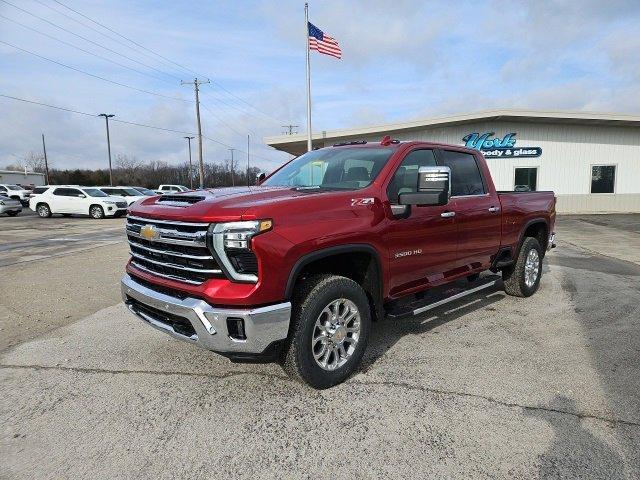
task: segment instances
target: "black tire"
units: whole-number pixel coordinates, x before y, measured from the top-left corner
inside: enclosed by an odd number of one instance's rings
[[[39,217],[44,218],[49,218],[53,215],[52,214],[50,207],[45,203],[41,203],[36,206],[36,211]]]
[[[92,205],[89,210],[89,215],[94,219],[103,219],[105,216],[104,211],[102,207],[98,205]]]
[[[534,294],[538,289],[542,274],[542,267],[543,251],[537,239],[532,237],[526,237],[523,242],[516,262],[512,265],[503,269],[502,274],[505,292],[510,295],[520,297],[528,297]],[[527,271],[526,264],[530,254],[533,259],[537,254],[537,270],[534,282],[527,281]],[[536,254],[531,254],[533,250]]]
[[[286,373],[293,378],[306,383],[317,389],[329,388],[344,381],[359,367],[366,347],[371,326],[371,316],[368,298],[361,286],[349,278],[327,274],[310,277],[299,286],[293,301],[290,332],[282,353],[281,364]],[[312,344],[313,335],[316,328],[316,323],[324,309],[334,301],[345,298],[356,307],[360,316],[360,328],[358,340],[346,362],[332,370],[323,369],[315,359]]]
[[[6,212],[8,216],[14,217],[18,215],[21,212],[17,211],[12,211],[10,212]]]

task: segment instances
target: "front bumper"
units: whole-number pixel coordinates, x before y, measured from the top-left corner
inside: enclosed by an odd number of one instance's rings
[[[178,298],[146,287],[137,282],[129,274],[122,277],[121,286],[123,300],[131,312],[152,326],[181,340],[193,343],[203,348],[231,356],[235,354],[262,354],[275,342],[285,339],[288,334],[291,311],[291,303],[287,302],[265,307],[242,309],[221,308],[215,307],[202,300],[194,298]],[[240,340],[230,335],[227,319],[243,319],[246,339]]]

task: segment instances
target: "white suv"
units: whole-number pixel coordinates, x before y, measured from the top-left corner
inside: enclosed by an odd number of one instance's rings
[[[186,187],[181,185],[168,185],[164,184],[159,186],[158,190],[155,192],[161,194],[176,193],[189,191],[190,190]]]
[[[127,201],[128,205],[130,205],[137,201],[148,197],[142,194],[142,193],[131,187],[127,187],[119,186],[114,187],[108,186],[110,187],[96,187],[100,190],[108,195],[118,197],[123,197]]]
[[[30,199],[29,207],[43,218],[47,218],[54,214],[62,214],[67,217],[73,214],[88,215],[97,220],[106,217],[121,216],[126,215],[127,203],[123,198],[109,196],[97,188],[91,187],[69,186],[50,186],[43,191],[41,186]]]
[[[0,195],[13,199],[18,200],[25,206],[28,205],[30,196],[31,196],[31,191],[17,185],[11,184],[0,184]]]

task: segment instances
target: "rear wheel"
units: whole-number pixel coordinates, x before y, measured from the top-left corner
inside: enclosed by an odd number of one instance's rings
[[[98,205],[94,205],[90,207],[89,213],[92,218],[96,219],[100,219],[104,218],[104,211],[102,207]]]
[[[332,275],[319,275],[307,279],[299,289],[294,301],[289,338],[283,351],[282,362],[283,369],[292,377],[305,382],[315,388],[322,389],[333,386],[347,379],[359,366],[367,344],[371,321],[368,298],[362,287],[349,278]]]
[[[42,203],[37,206],[36,211],[38,215],[42,218],[47,218],[51,217],[52,213],[48,205],[44,203]]]
[[[524,240],[515,264],[502,270],[505,292],[510,295],[522,297],[526,297],[530,296],[537,291],[540,281],[542,273],[542,265],[543,251],[537,239],[532,237],[527,237]]]

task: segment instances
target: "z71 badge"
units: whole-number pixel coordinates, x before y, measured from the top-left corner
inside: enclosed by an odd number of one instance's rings
[[[376,199],[372,198],[353,198],[355,199],[351,199],[351,206],[360,206],[373,205]]]

